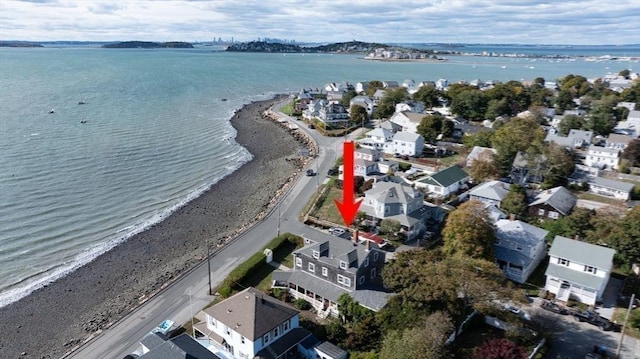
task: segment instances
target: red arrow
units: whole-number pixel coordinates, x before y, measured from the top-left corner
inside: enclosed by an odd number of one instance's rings
[[[342,217],[344,222],[347,227],[351,225],[361,203],[361,200],[354,202],[354,145],[352,141],[343,142],[343,192],[342,203],[335,199],[334,200],[336,205]]]

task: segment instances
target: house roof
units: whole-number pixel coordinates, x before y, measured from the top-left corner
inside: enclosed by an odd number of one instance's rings
[[[277,359],[291,349],[308,338],[314,337],[313,334],[304,328],[298,327],[299,328],[294,328],[273,342],[256,353],[256,358],[267,359]]]
[[[402,131],[401,131],[394,133],[393,140],[416,143],[415,142],[421,137],[421,135],[414,133]]]
[[[390,137],[392,136],[392,132],[390,130],[383,128],[376,128],[366,133],[367,138],[368,137],[381,137],[385,138]]]
[[[609,271],[612,266],[612,262],[615,251],[613,249],[584,242],[578,240],[574,240],[560,236],[556,236],[549,251],[549,255],[566,259],[570,261],[595,267],[600,269]]]
[[[595,289],[599,289],[601,285],[605,278],[593,275],[589,273],[576,270],[570,268],[565,266],[550,262],[545,273],[547,276],[551,276],[564,279],[570,282],[575,283],[588,288]]]
[[[600,177],[595,177],[590,179],[588,183],[603,187],[609,188],[622,191],[629,192],[634,188],[634,184],[618,181],[613,180]]]
[[[537,245],[541,242],[544,242],[548,231],[526,223],[519,220],[502,219],[502,220],[497,221],[495,234],[497,239],[500,241],[498,244],[505,242],[514,242],[526,246],[532,247]]]
[[[486,147],[474,146],[469,154],[466,159],[468,167],[474,160],[488,161],[492,160],[494,155],[495,155],[496,151],[495,149]]]
[[[633,138],[629,136],[620,134],[611,133],[607,138],[607,143],[614,143],[627,144],[633,140]]]
[[[195,340],[186,334],[184,333],[169,340],[165,340],[160,344],[153,348],[146,347],[150,349],[150,351],[140,356],[139,359],[221,359],[219,357],[207,349]],[[157,334],[157,335],[161,333],[151,333],[146,336]]]
[[[315,346],[315,349],[327,355],[331,358],[337,358],[346,357],[348,353],[339,347],[329,342],[325,341]]]
[[[297,315],[297,311],[285,305],[256,289],[250,287],[211,307],[204,310],[207,314],[231,328],[250,340],[254,341],[268,332],[281,323]]]
[[[495,180],[491,181],[485,182],[475,187],[469,191],[469,195],[488,199],[498,201],[502,201],[506,196],[509,192],[510,185],[507,183]]]
[[[567,137],[569,137],[575,139],[580,139],[588,143],[590,142],[593,136],[593,131],[580,130],[576,129],[571,129]]]
[[[313,251],[319,252],[319,256],[318,261],[338,269],[342,260],[348,264],[347,271],[354,274],[371,252],[366,250],[365,246],[355,245],[350,241],[342,239],[331,238],[323,241],[315,242],[295,251],[294,254],[300,253],[308,257],[313,257]],[[371,251],[377,250],[372,247]]]
[[[469,175],[463,170],[459,166],[454,165],[424,178],[420,179],[419,182],[438,186],[447,187],[451,185],[468,177]]]
[[[365,197],[372,197],[379,203],[400,203],[405,204],[410,202],[421,196],[420,192],[405,184],[384,181],[386,182],[377,182],[372,189],[365,191]]]
[[[554,208],[562,215],[567,215],[576,204],[577,200],[577,197],[564,187],[561,186],[546,190],[536,195],[535,200],[528,205],[530,206],[534,206],[542,204],[546,204]]]
[[[588,153],[597,152],[612,154],[617,154],[621,151],[618,149],[610,148],[592,145],[590,145],[588,149]]]

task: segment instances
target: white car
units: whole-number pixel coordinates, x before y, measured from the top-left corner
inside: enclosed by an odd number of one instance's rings
[[[346,232],[343,228],[335,227],[331,227],[333,228],[329,228],[328,233],[334,236],[335,236],[339,237],[346,233]]]

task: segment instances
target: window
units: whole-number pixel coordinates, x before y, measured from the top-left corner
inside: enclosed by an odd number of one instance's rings
[[[327,275],[328,277],[328,269],[326,267],[322,267],[322,275],[326,277]]]
[[[224,330],[227,335],[230,335],[230,331],[228,326],[226,325],[224,325]]]
[[[350,278],[344,277],[344,281],[343,285],[349,287],[350,287],[351,283]]]
[[[369,264],[369,258],[368,257],[366,258],[365,259],[363,264],[366,268]]]
[[[339,274],[337,276],[337,281],[339,284],[343,284],[344,282],[344,276],[343,276]]]
[[[522,251],[522,249],[523,249],[521,245],[516,245],[516,250],[518,251]]]
[[[241,343],[244,344],[245,344],[245,337],[243,336],[241,336]]]
[[[319,258],[319,251],[313,250],[313,258]]]
[[[284,322],[283,323],[283,331],[286,332],[289,328],[289,322],[288,320]]]
[[[263,336],[263,340],[264,344],[268,343],[270,339],[270,337],[269,333],[267,333]]]
[[[553,211],[551,211],[548,213],[548,217],[554,219],[558,219],[559,216],[557,212]]]
[[[340,261],[340,268],[343,269],[347,269],[347,263],[344,261]]]
[[[358,283],[361,285],[364,284],[365,280],[365,276],[360,276],[359,279]]]
[[[277,327],[275,327],[273,333],[274,331],[274,338],[277,338],[279,334],[279,328]]]
[[[315,272],[315,264],[313,263],[308,263],[308,270],[311,272]]]
[[[217,324],[216,319],[212,317],[207,315],[208,321],[209,326],[215,328]]]
[[[538,209],[538,215],[540,216],[544,216],[545,214],[545,210],[543,209]]]
[[[566,266],[569,266],[570,264],[570,262],[566,259],[562,258],[558,258],[557,263],[558,264]]]
[[[378,259],[378,252],[374,252],[374,261],[377,261]]]
[[[302,259],[300,257],[296,257],[295,262],[296,262],[296,266],[301,267],[302,267]]]
[[[375,278],[377,273],[376,274],[376,269],[375,267],[371,269],[370,273],[370,277],[371,279]]]
[[[590,273],[595,274],[597,273],[597,269],[594,267],[585,265],[584,267],[584,271]]]

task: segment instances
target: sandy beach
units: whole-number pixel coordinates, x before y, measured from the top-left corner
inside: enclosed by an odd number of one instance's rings
[[[74,272],[16,302],[0,309],[0,358],[58,358],[71,348],[82,342],[84,338],[116,321],[130,311],[149,295],[156,292],[165,284],[204,259],[206,252],[206,238],[217,240],[231,237],[261,216],[274,201],[274,197],[295,177],[300,169],[300,161],[294,161],[301,144],[284,128],[262,118],[261,113],[278,100],[274,99],[250,104],[237,111],[231,122],[238,132],[236,141],[251,152],[254,158],[235,172],[214,185],[210,190],[149,229],[138,234]]]

